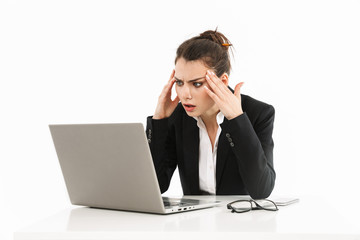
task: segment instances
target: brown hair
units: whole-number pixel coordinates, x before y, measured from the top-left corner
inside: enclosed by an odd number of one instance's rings
[[[179,58],[183,58],[187,61],[202,60],[205,65],[210,68],[214,70],[216,75],[219,77],[224,73],[230,74],[231,67],[230,58],[228,52],[229,47],[232,45],[228,39],[221,33],[216,30],[215,31],[211,30],[206,31],[202,33],[198,36],[191,38],[183,42],[178,48],[176,53],[175,64]]]

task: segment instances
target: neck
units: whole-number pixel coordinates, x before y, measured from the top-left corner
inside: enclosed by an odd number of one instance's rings
[[[207,129],[211,129],[216,128],[217,130],[217,126],[218,126],[216,117],[220,110],[218,109],[212,109],[207,112],[203,114],[200,116],[205,125]]]

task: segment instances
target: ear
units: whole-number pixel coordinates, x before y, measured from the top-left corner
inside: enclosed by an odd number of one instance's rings
[[[229,78],[228,74],[227,73],[223,73],[220,77],[220,80],[227,86],[228,86]]]

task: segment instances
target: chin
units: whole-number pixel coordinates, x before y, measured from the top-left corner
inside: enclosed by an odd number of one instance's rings
[[[192,112],[184,111],[186,112],[188,116],[193,117],[198,117],[201,115],[196,113],[197,112]]]

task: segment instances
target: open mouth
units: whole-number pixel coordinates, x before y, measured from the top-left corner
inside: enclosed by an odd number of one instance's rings
[[[196,106],[191,104],[183,104],[184,108],[187,112],[191,112],[195,110]]]
[[[192,108],[196,106],[194,105],[188,104],[184,104],[185,107]]]

